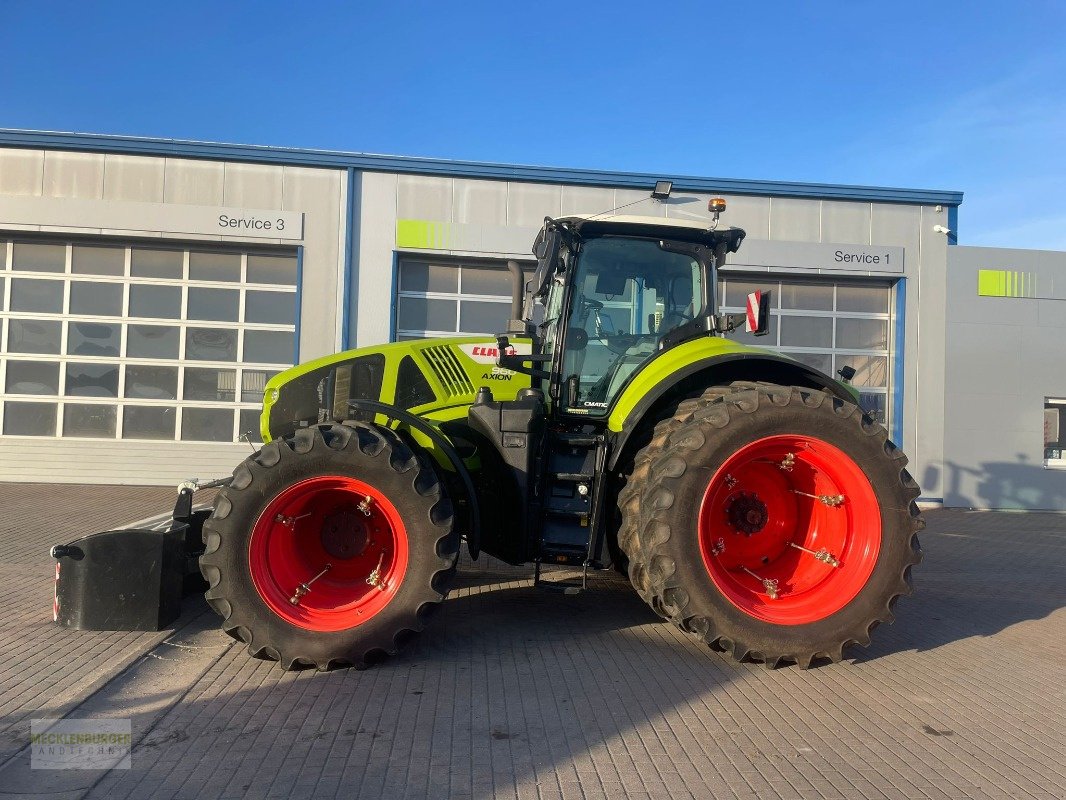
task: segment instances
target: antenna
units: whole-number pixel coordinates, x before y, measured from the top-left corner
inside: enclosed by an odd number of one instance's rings
[[[672,191],[672,181],[666,180],[657,180],[649,196],[607,210],[596,214],[589,217],[590,220],[608,215],[625,208],[654,199],[661,202],[669,198]]]

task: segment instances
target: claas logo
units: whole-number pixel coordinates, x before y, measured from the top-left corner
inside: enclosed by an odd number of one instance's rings
[[[500,355],[500,350],[497,343],[472,343],[458,345],[458,349],[465,355],[476,363],[488,365],[495,364],[497,359]],[[504,350],[504,356],[515,356],[528,355],[531,351],[531,345],[527,342],[518,342],[507,346]]]
[[[472,356],[484,356],[494,358],[499,357],[499,351],[497,347],[489,346],[474,346],[469,354]],[[516,349],[512,346],[508,346],[504,351],[505,356],[513,356],[517,354]]]

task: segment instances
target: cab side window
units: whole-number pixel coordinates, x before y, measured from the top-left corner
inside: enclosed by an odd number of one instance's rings
[[[411,356],[405,356],[399,364],[395,398],[395,405],[405,410],[428,403],[433,402],[436,398],[429,384],[421,371]]]

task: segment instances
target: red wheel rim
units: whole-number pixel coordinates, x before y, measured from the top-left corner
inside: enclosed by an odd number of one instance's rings
[[[851,602],[869,580],[877,560],[881,541],[881,513],[870,481],[852,458],[833,445],[814,437],[784,435],[761,438],[739,449],[712,476],[701,504],[698,527],[701,552],[708,574],[719,591],[738,609],[762,621],[785,625],[813,623],[831,616]]]
[[[323,476],[309,479],[291,486],[274,498],[255,523],[249,546],[249,571],[258,594],[277,616],[296,626],[314,631],[341,631],[366,623],[388,605],[399,589],[408,565],[409,550],[406,529],[396,509],[378,489],[359,480],[341,476]]]

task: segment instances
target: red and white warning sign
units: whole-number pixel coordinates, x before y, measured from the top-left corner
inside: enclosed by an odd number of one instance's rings
[[[53,607],[53,621],[58,623],[59,612],[60,608],[59,606],[58,589],[60,577],[60,570],[61,566],[59,562],[57,562],[55,568],[55,581]]]
[[[763,293],[760,289],[747,294],[746,311],[746,324],[745,328],[748,333],[753,333],[758,330]]]

